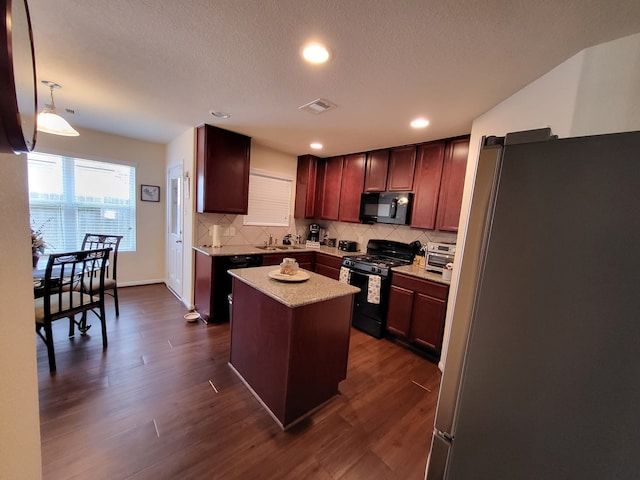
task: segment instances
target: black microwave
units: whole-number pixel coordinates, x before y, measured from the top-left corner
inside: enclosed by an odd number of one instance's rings
[[[410,224],[410,219],[413,200],[413,193],[409,192],[383,192],[379,193],[361,193],[360,212],[359,218],[362,223]]]

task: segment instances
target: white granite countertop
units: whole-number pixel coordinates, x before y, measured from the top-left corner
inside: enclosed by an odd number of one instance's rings
[[[450,280],[443,280],[441,273],[427,271],[423,266],[409,265],[408,266],[394,267],[392,268],[392,272],[402,273],[420,278],[448,285],[450,285]]]
[[[342,251],[335,247],[328,247],[321,244],[320,249],[313,249],[307,248],[303,245],[294,247],[292,246],[272,247],[268,250],[257,246],[245,245],[230,245],[215,248],[208,246],[194,246],[193,249],[199,252],[212,257],[219,256],[252,255],[260,254],[265,255],[272,254],[312,252],[318,252],[338,257],[342,257],[348,255],[357,255],[365,253],[363,252],[348,252]]]
[[[264,266],[249,268],[233,269],[228,271],[229,274],[279,302],[291,308],[298,307],[360,292],[359,288],[339,282],[330,278],[305,270],[299,269],[309,274],[310,278],[302,282],[282,282],[269,277],[268,273],[274,270],[279,271],[279,266]]]

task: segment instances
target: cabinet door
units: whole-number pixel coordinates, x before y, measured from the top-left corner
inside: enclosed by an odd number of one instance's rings
[[[339,280],[340,272],[338,268],[331,267],[327,265],[321,264],[315,264],[315,272],[321,275],[331,278],[335,280]]]
[[[469,147],[469,137],[448,142],[445,153],[440,190],[436,223],[436,228],[439,230],[457,232],[461,207],[464,184]]]
[[[198,213],[210,212],[215,213],[246,214],[248,207],[249,164],[250,146],[250,137],[208,125],[204,125],[197,128],[196,169],[196,208]]]
[[[390,155],[387,187],[388,191],[411,191],[413,188],[416,154],[416,145],[393,148]]]
[[[296,193],[294,214],[295,218],[315,218],[317,166],[318,162],[318,158],[311,155],[298,156],[298,162],[296,182]]]
[[[436,216],[442,172],[445,147],[445,142],[434,142],[429,144],[419,145],[417,152],[417,156],[416,175],[414,187],[414,199],[411,222],[412,227],[435,230]]]
[[[392,285],[390,289],[389,303],[387,317],[387,330],[393,334],[401,336],[405,338],[409,337],[411,324],[412,308],[414,292],[404,288]]]
[[[367,156],[366,167],[364,192],[382,192],[386,191],[387,180],[389,161],[389,152],[388,148],[383,150],[380,150],[369,152]]]
[[[339,220],[339,211],[340,195],[343,167],[343,156],[328,158],[323,165],[323,169],[324,173],[322,177],[323,182],[321,198],[321,207],[320,218],[327,220]]]
[[[419,346],[427,348],[437,352],[441,351],[444,327],[446,304],[446,300],[437,299],[421,293],[416,292],[413,302],[413,309],[409,339]]]
[[[197,251],[195,253],[194,278],[194,292],[195,308],[204,320],[208,321],[211,314],[213,284],[214,280],[212,257]]]
[[[333,279],[339,280],[340,266],[341,268],[342,258],[324,254],[316,252],[315,257],[315,272]]]
[[[360,200],[364,185],[365,171],[365,164],[366,154],[363,153],[359,154],[354,154],[345,156],[343,162],[343,168],[339,207],[339,221],[359,223]]]

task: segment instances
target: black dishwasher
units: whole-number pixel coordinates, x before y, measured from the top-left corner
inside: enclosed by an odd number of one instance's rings
[[[227,273],[229,269],[245,268],[261,266],[263,258],[262,255],[236,255],[234,256],[227,256],[213,257],[215,262],[215,277],[212,285],[213,305],[213,311],[208,322],[213,323],[220,323],[229,321],[229,314],[228,297],[231,293],[232,289],[232,277]]]

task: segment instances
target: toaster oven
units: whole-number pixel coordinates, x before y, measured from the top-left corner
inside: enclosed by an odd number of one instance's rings
[[[358,247],[357,242],[353,241],[344,240],[340,240],[338,243],[338,249],[342,251],[350,252],[354,252],[358,251]]]
[[[452,243],[444,243],[428,242],[426,250],[425,267],[426,270],[442,273],[445,267],[449,263],[453,263],[456,249],[456,245]]]

